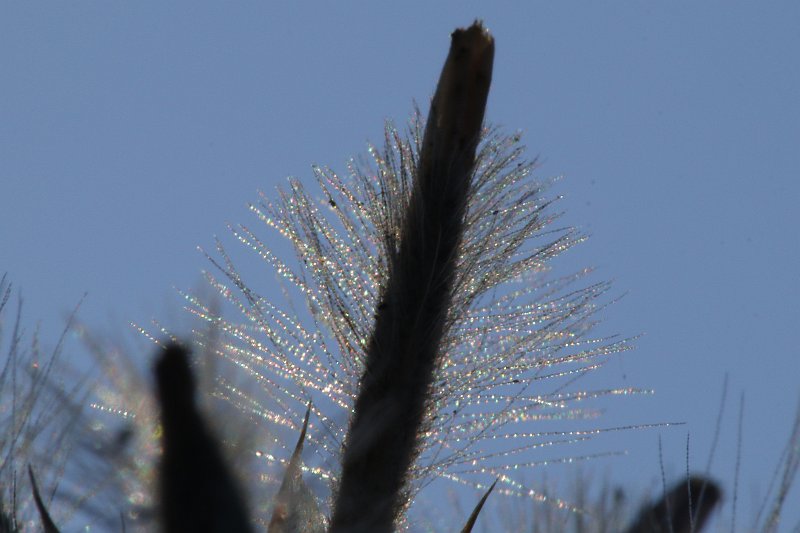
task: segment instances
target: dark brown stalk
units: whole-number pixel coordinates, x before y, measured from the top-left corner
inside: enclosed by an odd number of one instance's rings
[[[405,488],[409,470],[416,456],[430,387],[447,321],[471,176],[491,80],[494,49],[493,37],[477,21],[469,29],[456,29],[431,106],[412,192],[403,222],[398,251],[389,258],[389,274],[378,308],[374,330],[367,349],[365,368],[345,444],[341,476],[335,501],[331,527],[332,532],[389,532],[406,502]]]
[[[212,436],[195,402],[195,382],[189,363],[188,350],[176,344],[170,344],[164,349],[155,366],[157,396],[161,410],[163,454],[159,474],[162,529],[167,533],[188,532],[250,532],[251,528],[242,496],[226,464],[216,441]]]
[[[711,514],[721,499],[721,490],[714,482],[706,478],[692,476],[677,484],[660,500],[656,504],[643,508],[633,525],[628,529],[626,533],[698,533],[702,530]]]

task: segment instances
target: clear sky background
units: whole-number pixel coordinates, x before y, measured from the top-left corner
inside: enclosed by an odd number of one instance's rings
[[[741,458],[739,523],[750,523],[751,501],[765,490],[788,434],[800,394],[797,332],[800,315],[800,208],[800,4],[791,2],[629,2],[609,3],[503,2],[285,3],[293,8],[258,3],[144,2],[5,2],[0,5],[0,268],[23,293],[27,319],[40,319],[45,340],[51,342],[69,310],[88,292],[80,317],[91,326],[124,329],[127,321],[143,322],[180,307],[172,287],[193,287],[206,263],[196,246],[212,247],[214,234],[226,234],[225,223],[254,222],[245,208],[260,189],[270,193],[290,175],[311,180],[311,163],[327,164],[344,172],[346,158],[363,152],[367,140],[381,143],[384,118],[406,121],[414,98],[426,109],[454,29],[481,17],[496,37],[495,70],[487,117],[511,131],[522,130],[531,156],[541,156],[540,176],[565,175],[557,186],[568,223],[579,226],[593,237],[557,264],[562,274],[590,264],[627,296],[606,311],[603,331],[642,336],[635,351],[612,362],[604,375],[609,385],[654,388],[656,395],[612,402],[602,425],[685,420],[687,426],[636,432],[604,443],[604,449],[628,449],[629,457],[590,465],[628,487],[651,487],[659,481],[658,434],[663,438],[664,466],[672,479],[686,470],[686,431],[691,433],[691,467],[704,471],[725,374],[730,377],[726,417],[712,472],[730,491],[736,459],[736,415],[740,392],[746,395]],[[791,510],[792,524],[800,520],[800,510]]]

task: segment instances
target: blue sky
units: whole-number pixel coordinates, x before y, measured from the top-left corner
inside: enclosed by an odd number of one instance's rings
[[[210,247],[228,222],[253,222],[245,207],[260,189],[270,193],[290,175],[310,179],[312,162],[343,170],[348,157],[363,153],[366,141],[380,142],[384,118],[405,122],[414,99],[426,108],[454,28],[482,17],[496,38],[495,74],[486,117],[512,131],[521,129],[532,156],[541,156],[540,176],[565,175],[557,185],[567,222],[583,228],[592,238],[558,262],[563,274],[589,264],[627,296],[605,312],[603,331],[643,335],[636,350],[611,363],[605,375],[610,385],[655,388],[656,395],[612,404],[606,424],[685,421],[685,427],[628,434],[610,445],[629,449],[629,457],[591,467],[629,485],[651,486],[659,477],[657,434],[662,435],[665,469],[675,477],[685,470],[686,431],[691,433],[691,465],[702,471],[710,448],[724,375],[729,374],[729,402],[712,473],[730,487],[735,461],[738,394],[746,393],[740,479],[741,520],[747,523],[752,496],[764,492],[788,433],[800,392],[796,333],[800,307],[799,213],[800,125],[800,6],[786,1],[754,6],[743,2],[578,4],[523,2],[351,3],[301,3],[292,8],[248,1],[230,4],[140,2],[3,3],[0,12],[0,267],[23,292],[27,319],[40,319],[45,337],[59,329],[71,307],[88,291],[81,313],[84,323],[109,330],[174,312],[179,306],[172,287],[193,287],[207,265],[196,246]]]

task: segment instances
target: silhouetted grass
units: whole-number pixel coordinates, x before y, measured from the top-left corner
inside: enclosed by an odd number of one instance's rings
[[[627,529],[627,533],[689,533],[702,530],[711,514],[720,501],[722,494],[716,483],[711,480],[699,477],[691,477],[678,483],[655,503],[642,509],[632,525]]]
[[[217,443],[197,407],[195,380],[189,365],[188,351],[177,344],[169,344],[157,360],[155,369],[157,397],[161,412],[162,438],[162,456],[159,474],[159,503],[163,530],[168,533],[189,532],[218,532],[245,533],[251,531],[250,519],[244,498],[225,461]]]

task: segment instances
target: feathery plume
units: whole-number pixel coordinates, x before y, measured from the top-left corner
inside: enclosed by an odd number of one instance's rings
[[[543,426],[548,422],[595,418],[600,411],[582,405],[592,398],[640,393],[634,388],[582,390],[575,386],[580,377],[601,367],[608,356],[631,348],[627,339],[590,337],[609,283],[579,285],[591,272],[588,268],[561,278],[549,278],[549,261],[585,238],[573,229],[552,227],[560,214],[549,212],[555,199],[544,196],[548,185],[531,177],[535,162],[525,161],[520,138],[481,126],[482,110],[468,118],[476,138],[461,132],[468,113],[440,122],[430,116],[428,125],[450,128],[457,144],[456,157],[439,170],[422,161],[428,152],[449,150],[424,131],[419,112],[412,118],[408,139],[388,123],[384,150],[370,147],[370,159],[351,164],[349,179],[326,168],[314,167],[323,202],[312,197],[297,179],[274,202],[262,194],[262,203],[250,207],[259,219],[292,243],[298,262],[279,256],[255,231],[243,225],[231,228],[235,237],[273,268],[283,281],[290,306],[282,309],[274,296],[261,295],[218,240],[216,255],[206,254],[223,278],[207,273],[208,282],[245,318],[243,322],[221,317],[198,297],[185,293],[191,311],[221,333],[213,343],[198,333],[196,342],[220,355],[257,385],[248,391],[220,377],[218,395],[252,417],[254,423],[269,427],[276,442],[257,451],[265,469],[286,466],[292,450],[282,443],[295,440],[309,399],[313,406],[306,441],[309,452],[304,470],[325,507],[324,482],[339,495],[347,494],[340,451],[345,450],[344,463],[355,465],[362,446],[383,435],[397,405],[358,400],[361,385],[380,396],[383,376],[418,358],[425,362],[416,376],[395,371],[392,380],[417,380],[406,395],[417,405],[401,413],[410,419],[422,415],[415,430],[403,430],[391,447],[404,450],[391,484],[404,490],[394,502],[384,502],[383,516],[396,516],[427,484],[439,479],[484,490],[499,477],[497,492],[550,502],[567,510],[570,505],[523,485],[511,471],[590,458],[568,453],[543,458],[540,454],[557,444],[577,444],[618,427],[576,431]],[[410,287],[400,291],[396,281],[405,234],[415,236],[440,265],[427,275],[402,274]],[[417,200],[423,173],[457,172],[461,181],[432,182],[431,186],[461,187],[462,200],[446,199],[441,190],[427,189],[436,216],[423,215],[424,202]],[[464,227],[446,238],[436,230],[416,231],[412,223],[454,224],[460,220]],[[450,301],[417,311],[408,304],[436,292]],[[401,356],[368,362],[378,348],[396,350]],[[404,323],[419,325],[414,342],[395,329]],[[259,479],[277,489],[281,476],[259,474]],[[364,437],[346,437],[348,428],[363,426]],[[306,305],[305,311],[294,306],[298,294]],[[471,164],[469,143],[477,143]],[[412,252],[405,261],[423,260]],[[445,68],[445,81],[454,74]]]

